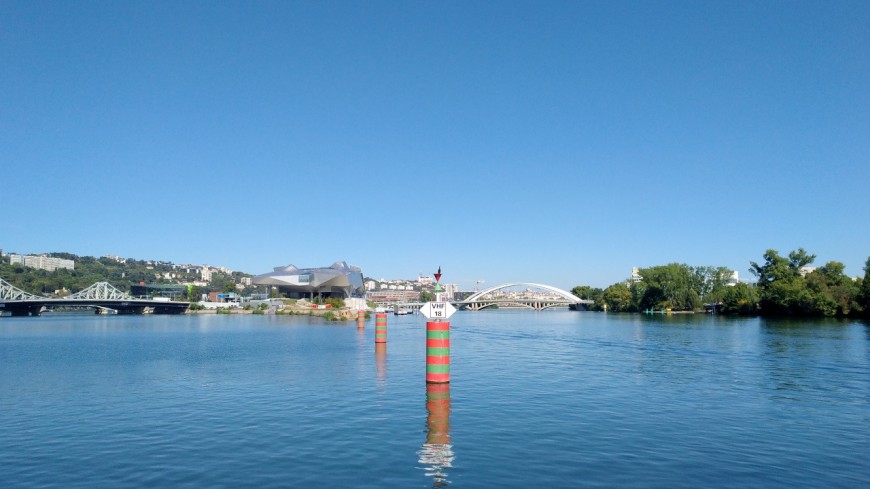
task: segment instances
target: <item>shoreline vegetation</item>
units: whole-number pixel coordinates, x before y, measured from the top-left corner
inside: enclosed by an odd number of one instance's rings
[[[733,271],[725,267],[697,266],[675,263],[638,269],[636,275],[602,289],[584,285],[575,286],[571,291],[577,297],[594,301],[588,310],[656,314],[706,312],[728,315],[750,315],[796,317],[870,318],[870,258],[865,262],[864,277],[850,277],[844,274],[845,267],[841,262],[831,261],[819,267],[811,267],[816,257],[800,248],[783,257],[774,249],[766,250],[761,263],[751,262],[749,270],[756,278],[756,283],[732,282]],[[181,267],[167,262],[81,257],[68,253],[48,253],[45,255],[76,261],[76,270],[61,269],[50,271],[29,268],[0,259],[0,277],[22,290],[47,296],[62,296],[105,280],[120,289],[129,291],[132,284],[149,282],[170,284],[187,283],[198,279],[192,266]],[[326,309],[311,307],[310,303],[297,304],[294,300],[282,299],[284,306],[248,307],[225,310],[206,310],[197,306],[202,293],[247,291],[256,287],[241,285],[250,275],[240,272],[214,273],[207,285],[188,286],[177,300],[191,302],[190,314],[281,314],[318,316],[328,320],[353,320],[358,311],[344,308],[342,301],[328,298],[322,302],[332,304]],[[424,289],[422,294],[424,302],[429,292]]]
[[[774,249],[765,251],[762,263],[750,262],[750,271],[757,279],[756,284],[730,282],[733,271],[724,267],[696,267],[677,263],[638,269],[637,276],[603,289],[580,285],[570,291],[578,297],[595,301],[589,309],[654,314],[706,312],[729,315],[758,315],[762,316],[864,318],[870,317],[870,257],[865,263],[864,276],[852,278],[844,274],[845,267],[841,262],[831,261],[819,267],[811,267],[816,257],[800,248],[783,257]]]
[[[329,308],[319,307],[315,304],[288,299],[280,299],[281,306],[262,304],[258,306],[232,307],[226,307],[206,309],[194,301],[186,313],[191,314],[245,315],[286,315],[319,317],[328,321],[343,321],[356,320],[358,316],[358,310],[339,305],[337,301],[330,301]],[[370,311],[365,311],[365,320],[369,319]]]

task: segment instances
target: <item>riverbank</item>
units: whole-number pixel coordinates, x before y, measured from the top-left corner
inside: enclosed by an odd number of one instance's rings
[[[293,305],[286,305],[282,308],[274,307],[270,307],[266,309],[255,309],[229,308],[188,310],[186,314],[199,315],[214,315],[218,314],[241,315],[303,315],[320,317],[326,320],[335,321],[345,321],[357,319],[358,315],[358,311],[349,308],[333,309],[324,309],[308,307],[301,307]]]

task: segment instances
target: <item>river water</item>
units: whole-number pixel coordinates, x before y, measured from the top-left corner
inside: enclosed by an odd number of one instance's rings
[[[389,316],[386,348],[375,348],[373,318],[359,331],[355,322],[333,323],[303,316],[205,315],[165,316],[53,316],[0,319],[0,488],[125,488],[442,487],[702,487],[709,488],[760,487],[853,488],[870,486],[870,326],[862,322],[737,319],[703,315],[649,316],[567,311],[525,311],[457,312],[451,319],[451,384],[427,389],[425,378],[425,319],[420,316]]]

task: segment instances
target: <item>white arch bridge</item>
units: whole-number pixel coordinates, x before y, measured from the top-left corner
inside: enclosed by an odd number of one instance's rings
[[[505,308],[521,308],[537,310],[542,310],[557,307],[565,307],[582,310],[587,305],[592,305],[594,301],[585,299],[581,299],[564,290],[548,285],[533,283],[518,282],[504,284],[488,288],[472,295],[462,301],[453,301],[454,305],[463,309],[474,311],[492,307]],[[516,293],[510,290],[519,287],[527,289]],[[530,293],[529,289],[539,289],[534,293]]]

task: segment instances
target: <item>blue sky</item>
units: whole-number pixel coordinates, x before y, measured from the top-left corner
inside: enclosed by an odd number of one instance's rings
[[[861,275],[870,247],[870,2],[641,2],[377,1],[355,2],[48,2],[0,0],[0,204],[4,211],[0,247],[7,252],[32,253],[56,251],[218,265],[257,274],[279,265],[324,266],[340,259],[361,266],[368,277],[400,278],[443,269],[445,281],[471,289],[478,278],[491,285],[512,281],[540,282],[567,289],[580,284],[604,287],[628,277],[631,267],[680,263],[730,267],[749,280],[748,266],[771,247],[784,255],[800,246],[817,255],[817,265],[833,260],[844,262],[848,275]]]

